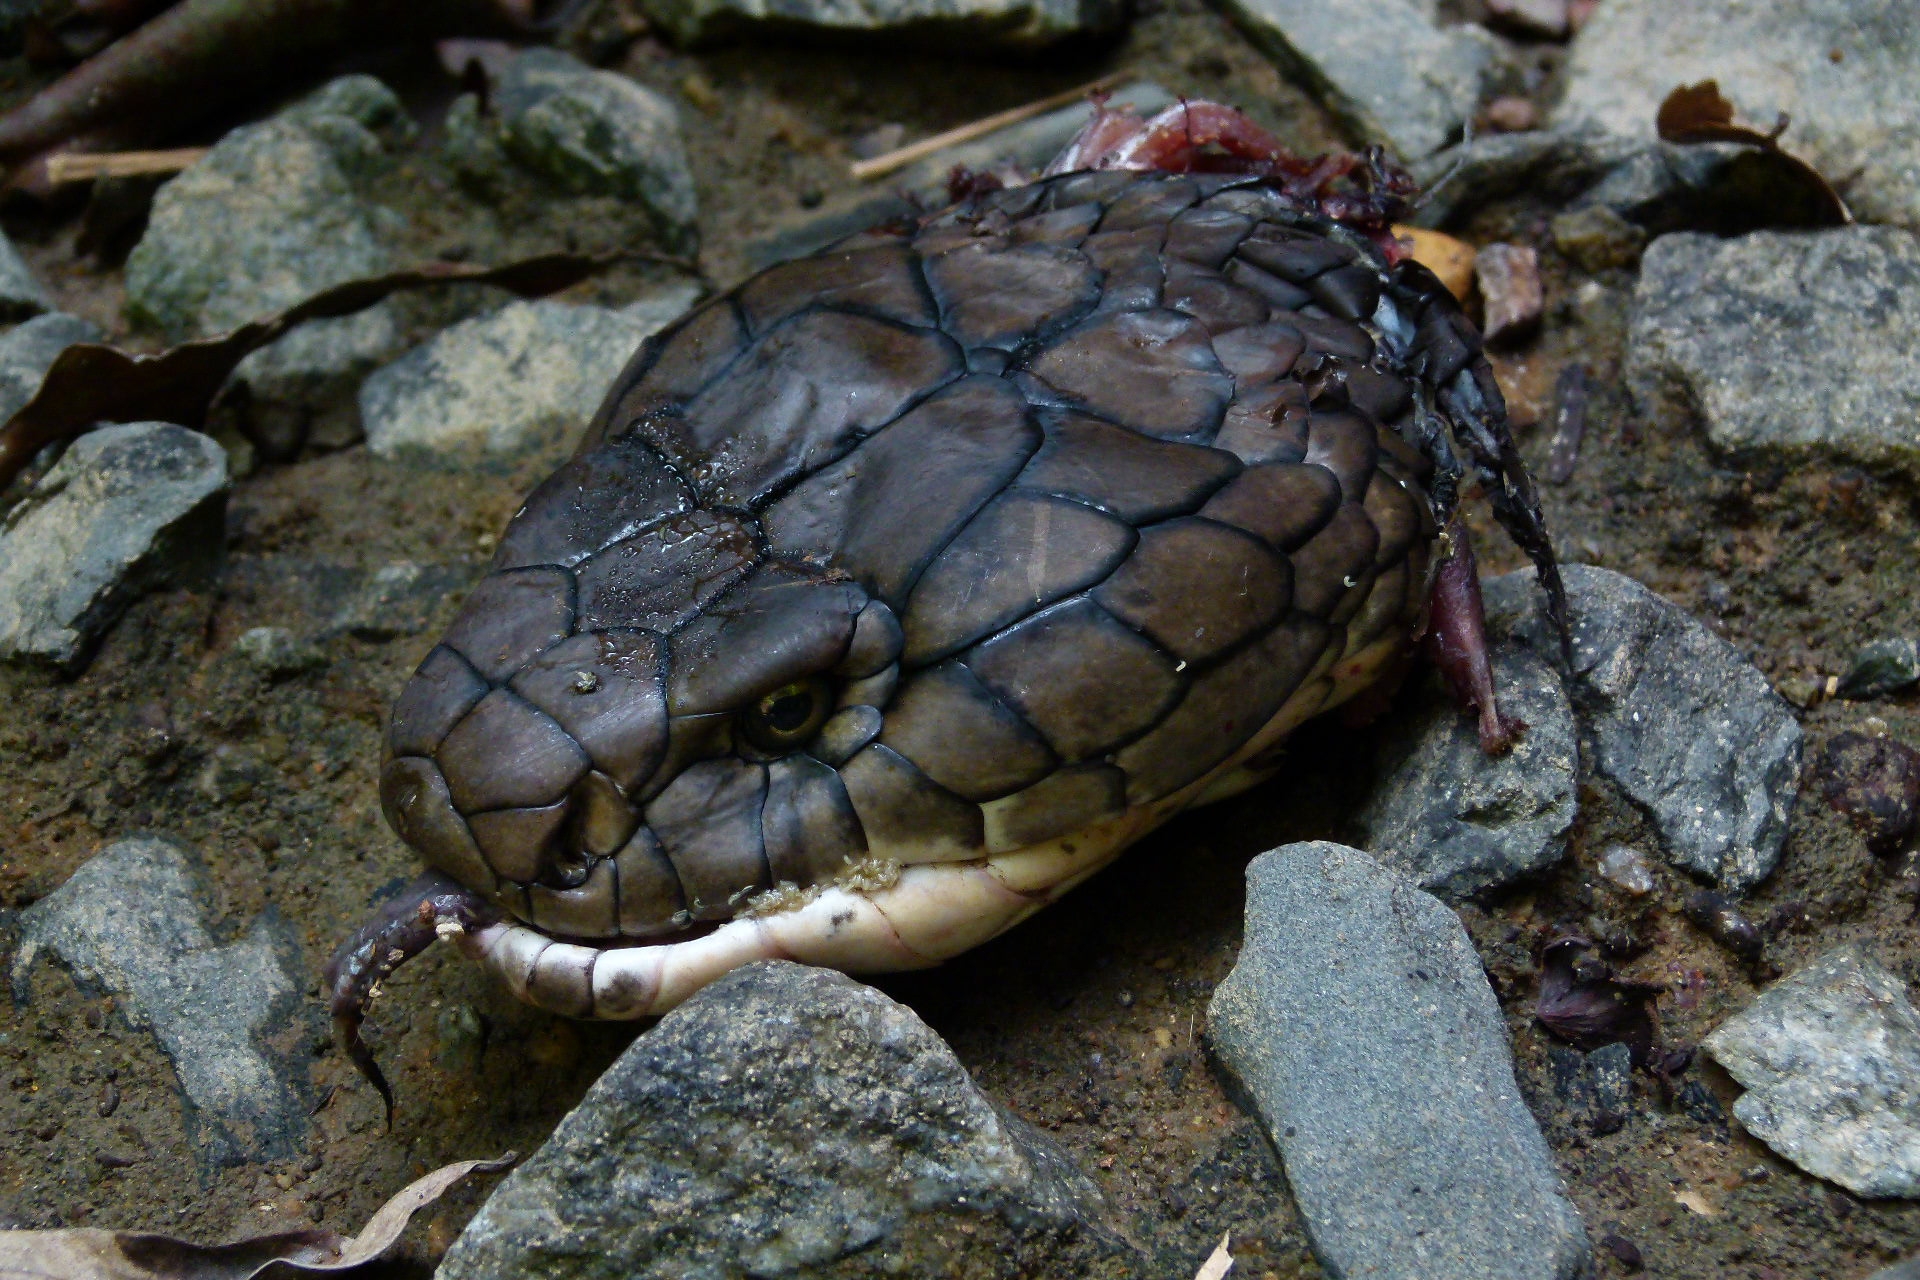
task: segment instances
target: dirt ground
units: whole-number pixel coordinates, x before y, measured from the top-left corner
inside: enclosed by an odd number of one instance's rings
[[[256,625],[318,632],[344,584],[400,558],[477,572],[531,475],[429,475],[378,461],[358,447],[257,470],[231,496],[227,570],[215,590],[160,594],[134,606],[78,679],[0,671],[0,906],[21,908],[48,894],[108,840],[143,828],[175,833],[205,854],[219,918],[236,932],[270,906],[294,923],[316,999],[299,1043],[315,1108],[308,1154],[290,1162],[207,1168],[192,1152],[174,1072],[151,1038],[53,966],[41,966],[24,1004],[0,988],[0,1223],[145,1228],[213,1240],[319,1221],[349,1232],[403,1182],[443,1162],[533,1149],[638,1029],[567,1021],[518,1005],[454,957],[434,952],[390,981],[371,1028],[400,1100],[394,1131],[383,1132],[378,1100],[331,1048],[318,995],[320,966],[377,892],[415,870],[376,804],[381,725],[391,699],[452,611],[392,643],[330,638],[320,670],[273,683],[230,653],[235,638]],[[1349,835],[1344,818],[1368,784],[1369,732],[1312,726],[1275,784],[1173,823],[1059,906],[940,971],[880,981],[949,1040],[988,1091],[1055,1136],[1099,1180],[1168,1276],[1189,1275],[1225,1231],[1249,1277],[1318,1277],[1276,1159],[1254,1120],[1230,1103],[1204,1053],[1205,1003],[1239,945],[1245,861],[1279,841]],[[1627,972],[1665,985],[1658,1007],[1664,1044],[1692,1047],[1766,981],[1842,941],[1866,937],[1907,981],[1920,979],[1912,888],[1803,783],[1782,867],[1745,908],[1769,933],[1763,962],[1746,964],[1687,922],[1678,905],[1691,883],[1663,867],[1655,893],[1629,899],[1594,873],[1599,850],[1622,838],[1657,847],[1631,805],[1589,788],[1570,857],[1556,873],[1463,912],[1508,1012],[1520,1077],[1594,1237],[1631,1242],[1651,1276],[1768,1280],[1859,1277],[1920,1249],[1920,1205],[1863,1201],[1799,1172],[1744,1135],[1725,1111],[1739,1089],[1702,1060],[1666,1088],[1638,1075],[1633,1113],[1619,1132],[1595,1137],[1567,1115],[1550,1082],[1550,1036],[1530,1017],[1540,948],[1562,932],[1625,934],[1639,949]],[[1545,497],[1562,556],[1628,573],[1706,621],[1779,684],[1842,671],[1861,644],[1885,634],[1920,634],[1920,508],[1910,482],[1830,465],[1748,470],[1712,456],[1689,423],[1641,421],[1616,388],[1631,272],[1600,276],[1598,294],[1548,247],[1548,207],[1521,202],[1478,217],[1462,234],[1543,246],[1550,310],[1542,337],[1499,363],[1530,463],[1541,466],[1554,379],[1569,357],[1586,361],[1598,390],[1579,470]],[[1118,69],[1240,105],[1309,152],[1338,140],[1319,109],[1198,0],[1153,0],[1123,41],[1023,62],[745,48],[687,57],[642,40],[620,66],[681,101],[700,190],[707,271],[724,284],[739,272],[739,246],[843,188],[855,138],[896,121],[911,139]],[[391,183],[428,253],[457,245],[475,258],[596,235],[590,210],[559,227],[525,215],[463,216],[425,158]],[[121,331],[118,273],[73,260],[71,219],[21,216],[8,225],[66,305]],[[1826,739],[1877,715],[1897,738],[1920,744],[1920,707],[1911,696],[1869,704],[1819,703],[1804,712],[1809,780]],[[421,1216],[393,1274],[425,1275],[486,1192],[473,1185]],[[1522,563],[1488,527],[1479,541],[1488,572]],[[629,296],[637,280],[616,275],[567,296]],[[1629,1274],[1611,1243],[1596,1250],[1599,1275]]]

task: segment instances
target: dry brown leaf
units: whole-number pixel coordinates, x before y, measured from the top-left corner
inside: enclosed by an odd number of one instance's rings
[[[414,1213],[438,1200],[446,1191],[473,1173],[504,1172],[518,1157],[512,1151],[497,1159],[465,1161],[443,1167],[410,1184],[378,1209],[358,1235],[348,1240],[322,1227],[269,1234],[218,1246],[198,1245],[161,1234],[85,1229],[0,1231],[0,1280],[293,1280],[303,1276],[344,1274],[384,1255],[398,1240]]]
[[[1476,251],[1472,245],[1438,231],[1395,224],[1391,229],[1394,236],[1407,246],[1410,256],[1435,274],[1460,303],[1465,303],[1473,287]]]
[[[1781,148],[1780,141],[1790,122],[1784,112],[1767,131],[1739,120],[1734,106],[1721,93],[1716,81],[1708,80],[1692,85],[1676,86],[1662,102],[1656,114],[1656,128],[1659,138],[1676,144],[1731,143],[1757,148],[1763,172],[1742,176],[1743,182],[1793,212],[1780,220],[1791,225],[1848,225],[1853,221],[1849,209],[1831,183],[1808,162]]]
[[[1223,1280],[1233,1267],[1234,1260],[1229,1251],[1230,1234],[1223,1234],[1221,1242],[1205,1261],[1200,1270],[1196,1273],[1195,1280]]]
[[[10,483],[46,445],[78,435],[100,422],[163,421],[196,428],[203,422],[213,398],[242,359],[308,320],[336,318],[363,310],[398,292],[451,283],[487,283],[530,298],[555,292],[623,261],[646,259],[692,270],[690,262],[665,255],[620,251],[602,254],[548,253],[494,268],[437,262],[337,285],[287,310],[219,336],[187,342],[153,355],[132,354],[106,344],[80,342],[60,352],[34,396],[0,428],[0,491]]]

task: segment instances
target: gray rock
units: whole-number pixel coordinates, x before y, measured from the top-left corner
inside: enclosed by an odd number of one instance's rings
[[[95,324],[82,318],[62,313],[40,315],[0,335],[0,422],[10,419],[38,390],[48,370],[61,351],[76,343],[101,341],[105,336]]]
[[[1494,680],[1503,712],[1524,721],[1528,727],[1508,754],[1490,758],[1480,749],[1475,721],[1437,689],[1431,690],[1413,714],[1398,720],[1382,742],[1377,763],[1379,780],[1356,819],[1369,851],[1431,892],[1456,901],[1554,866],[1565,855],[1567,835],[1577,814],[1577,732],[1571,708],[1556,673],[1539,657],[1515,645],[1499,645],[1493,651]]]
[[[1783,111],[1792,117],[1785,145],[1833,178],[1848,177],[1847,200],[1862,219],[1920,227],[1920,101],[1911,90],[1920,69],[1920,30],[1906,6],[1879,0],[1810,0],[1796,4],[1686,5],[1664,0],[1606,0],[1572,44],[1564,96],[1550,118],[1555,125],[1595,127],[1620,137],[1651,141],[1657,107],[1672,88],[1713,78],[1745,119],[1769,125]]]
[[[1357,850],[1322,841],[1270,850],[1249,864],[1246,936],[1239,959],[1209,1005],[1208,1038],[1222,1064],[1251,1098],[1279,1152],[1317,1254],[1332,1276],[1418,1276],[1427,1279],[1576,1276],[1590,1252],[1580,1216],[1565,1196],[1549,1150],[1515,1083],[1505,1021],[1465,931],[1446,906]]]
[[[1487,203],[1524,192],[1555,200],[1567,200],[1589,189],[1618,166],[1632,159],[1641,144],[1612,138],[1596,129],[1563,129],[1480,135],[1409,163],[1409,169],[1423,190],[1422,202],[1411,218],[1417,226],[1440,227]]]
[[[592,68],[557,50],[535,47],[501,66],[491,91],[489,116],[482,118],[475,98],[463,98],[448,119],[449,151],[457,166],[489,186],[504,155],[567,194],[613,197],[645,208],[663,242],[675,250],[690,250],[697,242],[697,200],[677,110],[670,100],[624,76]]]
[[[368,642],[385,643],[404,635],[422,634],[438,619],[450,594],[465,592],[478,571],[445,565],[425,565],[410,561],[395,561],[377,568],[365,581],[347,591],[322,634],[326,636],[345,634]]]
[[[147,230],[126,261],[127,309],[132,318],[157,328],[174,341],[214,335],[285,309],[333,285],[386,272],[395,266],[388,244],[397,215],[368,201],[360,191],[367,177],[386,163],[389,141],[407,128],[398,100],[377,79],[356,75],[334,82],[269,120],[232,130],[202,159],[160,188]],[[384,303],[357,315],[305,325],[244,361],[233,377],[244,386],[257,437],[297,449],[317,413],[350,412],[350,388],[378,363],[396,353],[403,337],[392,306]]]
[[[1649,236],[1644,229],[1610,206],[1596,203],[1569,209],[1553,216],[1549,227],[1555,248],[1584,271],[1595,273],[1607,270],[1631,268],[1642,258]]]
[[[1114,1233],[1095,1185],[1054,1146],[983,1095],[947,1046],[908,1009],[840,974],[783,962],[761,962],[722,977],[638,1039],[587,1093],[543,1147],[506,1179],[447,1253],[438,1280],[564,1275],[580,1280],[720,1280],[724,1277],[1136,1275],[1139,1255]]]
[[[188,1104],[189,1125],[204,1158],[215,1164],[285,1158],[300,1151],[308,1126],[306,1101],[288,1072],[297,1058],[290,1050],[310,1033],[302,1012],[304,970],[290,925],[271,911],[255,920],[242,939],[217,946],[205,915],[210,892],[194,851],[164,836],[143,834],[116,841],[84,864],[63,886],[18,915],[19,944],[10,968],[17,1001],[28,999],[32,968],[43,954],[65,963],[79,982],[110,994],[131,1025],[150,1030],[173,1063]]]
[[[704,45],[739,37],[780,40],[799,36],[856,40],[950,50],[956,47],[1034,49],[1071,37],[1106,33],[1122,26],[1129,8],[1122,0],[643,0],[646,16],[681,45]]]
[[[1909,1001],[1904,983],[1856,943],[1837,947],[1773,986],[1701,1044],[1748,1091],[1733,1104],[1735,1118],[1776,1152],[1807,1171],[1867,1197],[1920,1197],[1920,1016]]]
[[[55,304],[44,286],[34,275],[10,240],[0,234],[0,321],[18,321],[53,310]]]
[[[1568,690],[1589,737],[1591,766],[1651,816],[1670,861],[1735,893],[1744,893],[1767,877],[1779,860],[1800,769],[1803,734],[1790,709],[1755,667],[1691,616],[1630,578],[1592,566],[1563,565],[1573,629],[1574,679]],[[1483,583],[1490,628],[1498,635],[1512,634],[1541,655],[1558,652],[1538,604],[1538,594],[1530,569]]]
[[[1868,1280],[1920,1280],[1920,1255],[1874,1273]]]
[[[1920,237],[1895,228],[1857,226],[1812,233],[1758,233],[1730,241],[1693,233],[1662,237],[1647,250],[1636,292],[1624,373],[1630,389],[1647,412],[1676,412],[1700,419],[1714,445],[1737,454],[1800,459],[1812,454],[1920,472],[1920,369],[1909,356],[1920,343]]]
[[[1856,656],[1846,675],[1840,681],[1838,692],[1842,697],[1859,700],[1878,698],[1920,684],[1920,641],[1912,637],[1887,637],[1864,646]]]
[[[1479,104],[1493,68],[1498,44],[1486,31],[1469,25],[1440,26],[1432,0],[1228,0],[1228,8],[1257,46],[1316,90],[1331,111],[1362,141],[1383,143],[1407,160],[1427,156],[1454,141]]]
[[[153,588],[202,580],[218,565],[224,549],[224,517],[227,477],[225,453],[209,437],[163,422],[105,426],[80,437],[0,524],[0,658],[50,662],[71,671],[83,666],[93,644],[132,599]]]
[[[378,456],[454,467],[537,458],[557,463],[569,454],[616,376],[644,339],[684,313],[700,294],[697,286],[670,289],[623,310],[540,301],[512,303],[494,313],[456,324],[366,379],[358,400],[369,449]]]

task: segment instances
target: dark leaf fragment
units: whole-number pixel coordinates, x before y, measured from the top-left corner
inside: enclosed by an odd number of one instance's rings
[[[1716,81],[1709,80],[1688,86],[1678,86],[1664,99],[1656,115],[1656,128],[1660,139],[1677,144],[1730,143],[1758,148],[1758,154],[1736,169],[1735,182],[1768,202],[1786,206],[1775,222],[1796,225],[1849,225],[1854,219],[1836,189],[1809,163],[1782,149],[1779,142],[1790,122],[1784,112],[1768,131],[1738,120],[1733,105],[1722,96]]]
[[[1587,938],[1569,936],[1549,944],[1542,956],[1542,977],[1536,1007],[1536,1018],[1557,1036],[1585,1050],[1618,1041],[1628,1044],[1636,1064],[1646,1065],[1653,1047],[1654,1031],[1652,1000],[1663,988],[1655,984],[1618,978]]]
[[[152,355],[130,353],[105,344],[83,343],[67,347],[53,363],[35,395],[0,428],[0,491],[4,489],[46,445],[81,434],[97,423],[159,420],[192,427],[201,424],[216,393],[242,359],[306,321],[345,316],[374,305],[394,293],[450,283],[492,284],[523,296],[536,297],[558,291],[622,261],[648,259],[692,270],[692,263],[664,255],[619,251],[601,254],[549,253],[494,268],[438,262],[337,285],[287,310],[219,336],[187,342]]]

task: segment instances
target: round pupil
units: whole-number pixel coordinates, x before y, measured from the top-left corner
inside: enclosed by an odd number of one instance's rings
[[[803,728],[811,718],[814,698],[811,690],[803,687],[793,687],[775,694],[763,704],[762,713],[767,726],[778,733],[793,733]]]

